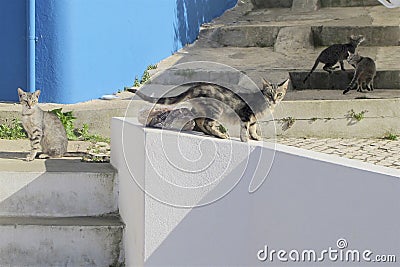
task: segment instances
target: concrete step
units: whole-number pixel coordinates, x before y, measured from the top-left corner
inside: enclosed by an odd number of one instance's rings
[[[324,71],[319,71],[313,72],[309,79],[304,84],[303,81],[309,72],[309,70],[302,71],[294,71],[289,72],[292,87],[291,88],[295,90],[316,89],[332,89],[341,88],[344,90],[350,83],[354,75],[354,70],[339,71],[335,71],[331,74]],[[377,72],[374,81],[374,89],[400,89],[400,70],[381,70]]]
[[[380,5],[378,1],[374,0],[319,0],[320,6],[323,7],[344,7],[365,6],[375,6]],[[293,0],[258,0],[253,0],[252,3],[254,4],[254,8],[258,9],[269,8],[288,8],[292,7],[293,3]]]
[[[26,157],[26,153],[10,152],[0,152],[0,216],[39,216],[62,217],[85,216],[95,216],[117,212],[117,194],[115,184],[115,170],[110,164],[98,163],[100,164],[84,163],[78,159],[70,158],[41,160],[36,158],[33,162],[22,161]]]
[[[121,250],[122,235],[124,226],[119,217],[110,217],[85,217],[63,218],[18,217],[0,217],[0,266],[30,266],[34,267],[57,266],[120,266],[119,263],[123,261]]]
[[[351,34],[363,34],[367,40],[362,44],[365,46],[398,46],[400,37],[399,28],[400,19],[396,10],[389,9],[381,5],[377,6],[365,7],[351,7],[323,8],[319,10],[310,12],[306,12],[302,10],[293,10],[286,8],[267,9],[257,10],[250,10],[246,7],[238,6],[236,12],[231,12],[215,20],[212,24],[206,25],[201,32],[199,37],[200,43],[199,45],[204,47],[211,46],[260,47],[272,47],[282,39],[280,35],[285,34],[281,29],[294,27],[308,30],[309,38],[304,45],[323,46],[327,46],[336,43],[340,43],[347,42],[348,38]],[[294,37],[292,32],[289,37]]]
[[[308,28],[310,38],[305,45],[311,45],[316,47],[321,46],[327,46],[339,43],[347,43],[350,35],[355,33],[360,34],[365,36],[367,41],[362,45],[367,46],[395,46],[399,45],[400,34],[400,30],[398,26],[392,26],[386,25],[380,26],[348,26],[334,25],[330,26],[326,25],[322,26],[316,25],[314,26],[303,26]],[[222,46],[243,47],[274,47],[280,32],[283,28],[294,27],[292,23],[285,25],[276,25],[260,24],[246,25],[224,26],[212,29],[207,29],[205,34],[209,36],[209,40]]]

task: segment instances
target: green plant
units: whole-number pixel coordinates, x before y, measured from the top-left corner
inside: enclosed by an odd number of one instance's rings
[[[387,140],[396,141],[398,139],[398,135],[395,134],[391,132],[387,132],[383,137],[383,139]]]
[[[285,117],[287,118],[282,118],[281,120],[282,124],[283,122],[284,128],[288,129],[292,127],[294,124],[296,120],[295,118],[291,117]]]
[[[50,112],[54,113],[61,121],[67,133],[67,136],[68,140],[76,141],[77,140],[83,141],[100,142],[105,142],[109,143],[111,138],[107,138],[97,134],[90,134],[89,132],[89,128],[87,124],[83,124],[82,128],[78,129],[75,129],[74,124],[75,119],[76,121],[76,117],[74,117],[72,111],[66,112],[62,112],[62,108],[56,109],[49,111]]]
[[[0,124],[0,139],[8,139],[12,140],[26,138],[27,136],[26,132],[24,130],[21,122],[17,119],[13,119],[10,123]]]
[[[110,138],[104,137],[100,135],[96,134],[90,134],[89,132],[89,128],[87,124],[83,124],[82,128],[76,130],[76,135],[78,139],[84,141],[99,142],[103,142],[110,143]]]
[[[153,70],[158,68],[158,65],[156,64],[152,64],[148,66],[147,69],[148,70]]]
[[[75,134],[74,129],[74,122],[76,119],[77,118],[73,116],[72,111],[64,112],[62,112],[62,108],[58,108],[50,111],[48,112],[54,113],[61,121],[64,126],[65,129],[67,134],[67,138],[70,140],[78,140],[78,138]]]
[[[137,76],[136,75],[134,82],[133,87],[140,87],[140,82]]]
[[[140,83],[143,84],[149,81],[150,79],[150,72],[149,74],[148,70],[145,70],[142,76]]]
[[[359,122],[360,121],[365,118],[365,113],[369,112],[366,110],[362,111],[358,113],[356,113],[352,108],[349,112],[348,117],[353,119]]]

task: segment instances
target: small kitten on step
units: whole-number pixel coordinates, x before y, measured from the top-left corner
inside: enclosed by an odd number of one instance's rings
[[[191,83],[190,88],[177,96],[156,98],[143,94],[140,90],[135,91],[138,96],[144,100],[152,103],[168,105],[177,104],[189,100],[192,107],[191,111],[195,116],[194,120],[198,129],[205,133],[224,139],[229,138],[229,135],[218,121],[224,111],[224,105],[228,107],[237,114],[241,121],[241,128],[240,137],[241,141],[246,142],[250,138],[256,140],[262,140],[257,131],[257,121],[256,117],[268,111],[272,111],[276,105],[280,103],[287,91],[289,80],[286,80],[278,84],[272,84],[264,79],[262,90],[257,92],[236,93],[225,87],[213,83],[201,82]]]
[[[340,64],[341,70],[345,71],[344,66],[344,62],[342,61],[347,60],[348,52],[354,53],[359,44],[366,39],[361,35],[357,36],[352,35],[350,38],[350,42],[346,44],[335,44],[330,46],[323,50],[317,58],[314,65],[311,70],[308,74],[303,81],[304,84],[310,76],[317,67],[319,63],[325,64],[323,69],[329,73],[339,67],[337,66],[333,67],[339,62]]]
[[[353,88],[355,83],[357,83],[357,91],[362,93],[363,89],[362,86],[364,82],[368,91],[374,91],[374,87],[373,84],[376,73],[376,65],[373,59],[366,57],[361,56],[357,53],[353,54],[349,52],[347,60],[349,64],[355,67],[354,75],[352,80],[348,86],[343,92],[344,95]]]
[[[31,150],[25,161],[30,161],[34,160],[41,145],[42,151],[45,155],[40,155],[41,159],[46,155],[53,157],[61,157],[66,153],[67,149],[68,141],[65,128],[58,117],[52,113],[44,111],[38,106],[38,102],[40,91],[38,90],[33,93],[25,92],[22,89],[18,88],[18,93],[20,102],[22,105],[22,124],[29,137],[31,144]]]

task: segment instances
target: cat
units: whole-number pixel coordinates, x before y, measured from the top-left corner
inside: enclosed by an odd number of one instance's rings
[[[169,107],[153,108],[155,107],[146,107],[140,110],[139,109],[138,118],[139,122],[148,127],[160,128],[165,129],[170,129],[186,131],[190,131],[194,129],[195,125],[194,118],[194,114],[187,108],[183,108],[173,109]]]
[[[236,93],[225,87],[217,84],[204,82],[190,83],[190,88],[177,96],[157,98],[145,95],[140,90],[136,90],[136,94],[145,101],[158,104],[171,105],[180,103],[189,100],[192,105],[192,112],[195,116],[196,127],[205,133],[224,139],[229,138],[229,135],[218,121],[224,111],[223,105],[227,106],[237,114],[241,121],[240,138],[242,142],[247,142],[250,138],[254,140],[261,140],[261,137],[257,134],[256,116],[261,115],[269,110],[272,112],[275,106],[279,104],[285,95],[289,84],[289,79],[277,84],[273,84],[264,79],[261,91],[256,92]]]
[[[363,89],[362,86],[364,82],[368,91],[373,91],[374,89],[373,83],[376,73],[376,65],[373,59],[366,57],[360,56],[357,52],[353,54],[349,52],[348,55],[348,63],[355,67],[354,75],[352,80],[348,86],[343,92],[344,95],[353,88],[355,83],[357,83],[357,91],[362,93]]]
[[[352,35],[350,37],[350,42],[345,44],[335,44],[328,47],[321,52],[317,58],[314,65],[311,70],[308,74],[303,81],[303,83],[307,83],[306,82],[316,68],[321,63],[325,64],[323,69],[329,73],[339,67],[337,66],[333,67],[339,62],[342,71],[345,71],[344,66],[344,62],[342,61],[347,60],[348,52],[355,53],[356,48],[366,39],[361,35],[356,36]]]
[[[44,111],[38,106],[38,102],[40,94],[40,90],[37,90],[33,93],[25,92],[20,88],[18,88],[18,94],[20,102],[22,105],[22,124],[29,137],[31,145],[30,153],[26,156],[26,161],[33,161],[38,153],[40,146],[43,153],[40,157],[43,158],[47,156],[54,157],[63,157],[67,150],[68,142],[66,131],[60,120],[55,114]]]

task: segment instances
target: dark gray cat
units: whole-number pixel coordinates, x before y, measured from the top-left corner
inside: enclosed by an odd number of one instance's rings
[[[353,54],[349,52],[348,59],[348,63],[355,67],[355,72],[352,80],[348,86],[343,92],[344,95],[353,88],[355,83],[357,83],[357,91],[362,93],[363,89],[364,82],[368,91],[373,91],[374,89],[373,83],[376,73],[376,65],[373,59],[366,57],[361,56],[357,53]]]
[[[65,129],[59,118],[55,114],[44,111],[37,105],[40,93],[39,89],[33,93],[25,92],[22,89],[18,88],[18,93],[20,102],[22,105],[22,124],[29,137],[31,144],[31,150],[26,159],[28,161],[34,160],[41,146],[42,150],[44,154],[40,156],[42,158],[47,156],[54,157],[62,157],[67,150],[68,141]]]
[[[304,84],[310,76],[317,67],[319,63],[325,64],[323,69],[329,73],[339,67],[337,66],[333,67],[339,62],[340,64],[341,70],[345,71],[344,66],[344,60],[346,60],[348,56],[348,52],[354,53],[359,44],[366,39],[361,35],[357,36],[352,35],[350,38],[350,42],[346,44],[335,44],[330,46],[323,50],[317,58],[314,65],[311,70],[308,74],[303,81]]]
[[[241,130],[240,135],[241,141],[246,142],[250,138],[256,140],[262,139],[257,133],[256,116],[261,115],[269,110],[273,111],[274,107],[282,100],[286,93],[289,83],[288,79],[279,84],[272,84],[264,79],[262,92],[236,93],[225,87],[216,84],[203,82],[192,83],[190,88],[184,92],[174,97],[168,97],[156,98],[145,95],[140,90],[135,93],[144,100],[152,103],[169,105],[176,104],[184,101],[191,100],[192,111],[195,116],[195,122],[197,127],[205,133],[210,134],[223,139],[229,138],[229,135],[218,121],[224,110],[223,104],[227,106],[237,114],[241,121]]]

